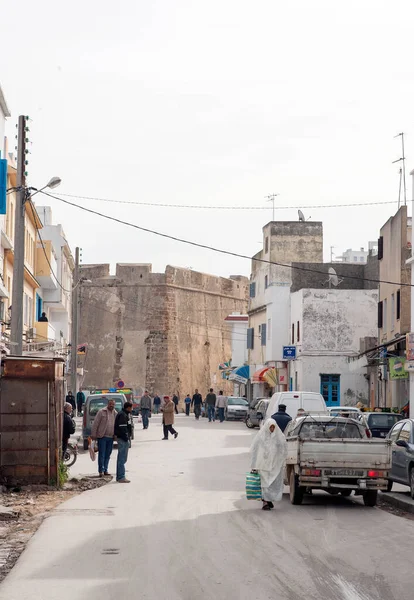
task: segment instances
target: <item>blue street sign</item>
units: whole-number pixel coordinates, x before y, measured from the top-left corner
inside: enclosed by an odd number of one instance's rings
[[[296,358],[296,346],[283,346],[283,360],[295,360]]]

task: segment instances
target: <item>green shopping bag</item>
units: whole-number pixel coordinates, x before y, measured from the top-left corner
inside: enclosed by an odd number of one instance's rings
[[[246,474],[246,498],[249,500],[257,500],[262,498],[261,482],[260,473],[252,473],[250,472]]]

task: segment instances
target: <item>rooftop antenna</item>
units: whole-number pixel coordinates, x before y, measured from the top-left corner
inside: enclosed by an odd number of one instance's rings
[[[271,194],[267,196],[264,197],[266,198],[268,202],[272,202],[273,213],[272,220],[273,221],[275,221],[275,198],[280,194]]]
[[[400,171],[400,191],[401,189],[401,174],[402,176],[403,185],[404,191],[404,205],[406,205],[406,183],[405,162],[405,158],[404,133],[402,132],[398,134],[393,138],[401,137],[402,149],[402,154],[401,158],[398,159],[391,164],[394,164],[402,161],[402,171]],[[399,197],[399,206],[400,204],[400,195]]]
[[[329,290],[332,286],[336,287],[340,285],[341,282],[342,284],[343,279],[339,278],[337,274],[335,269],[333,267],[329,267],[328,272],[329,277],[328,280]]]

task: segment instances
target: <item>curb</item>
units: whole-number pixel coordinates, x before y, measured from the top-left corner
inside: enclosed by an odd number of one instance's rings
[[[398,492],[381,492],[380,499],[389,504],[406,512],[414,514],[414,502],[411,498],[402,496],[402,494]]]

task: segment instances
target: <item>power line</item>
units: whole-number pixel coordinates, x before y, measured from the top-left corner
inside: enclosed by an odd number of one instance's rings
[[[231,210],[270,210],[268,206],[234,206],[222,205],[218,206],[206,205],[195,205],[173,204],[145,202],[119,200],[70,194],[56,193],[56,195],[65,197],[120,204],[158,207],[169,208],[198,209]],[[268,198],[273,201],[272,210],[316,209],[327,208],[344,208],[362,206],[372,206],[393,204],[397,201],[352,203],[344,204],[324,205],[274,206],[274,199],[270,196]]]
[[[257,257],[257,256],[252,257],[227,250],[220,249],[215,247],[188,240],[174,236],[131,223],[122,220],[89,208],[84,207],[72,202],[56,196],[44,191],[40,192],[47,196],[84,211],[117,223],[164,238],[196,247],[212,251],[217,253],[267,264],[274,265],[292,270],[297,270],[319,274],[327,276],[327,272],[322,270],[303,266],[281,263]],[[342,279],[346,279],[376,283],[382,283],[404,287],[414,287],[414,284],[399,282],[362,277],[358,277],[341,273],[340,276]]]

